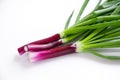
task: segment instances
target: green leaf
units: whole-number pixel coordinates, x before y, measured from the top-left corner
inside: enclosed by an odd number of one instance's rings
[[[120,11],[120,4],[112,13],[112,15],[118,14]]]
[[[91,41],[88,43],[93,43],[91,44],[96,43],[104,42],[117,39],[120,39],[120,36],[115,37],[105,38],[103,38],[97,40]]]
[[[90,0],[85,0],[77,16],[75,23],[77,23],[80,19],[80,18],[86,7],[89,1]]]
[[[99,6],[102,1],[103,0],[99,0],[96,6],[93,11],[95,11]]]
[[[101,29],[97,29],[95,30],[90,34],[82,41],[83,43],[88,42],[89,42],[90,39],[96,35],[101,31],[103,30],[103,28]]]
[[[65,29],[67,29],[69,25],[74,12],[74,9],[68,18],[66,22],[64,30]]]
[[[104,42],[101,42],[90,44],[89,43],[84,45],[84,48],[88,49],[101,48],[115,48],[120,47],[120,38],[118,39],[112,40]]]
[[[87,50],[87,52],[89,52],[95,55],[106,59],[115,60],[120,60],[120,56],[112,56],[104,55],[100,53],[96,52],[92,50]]]
[[[106,38],[113,37],[120,36],[120,31],[107,35],[104,37],[102,38]]]
[[[120,3],[120,0],[109,0],[105,2],[101,5],[103,8],[107,8],[117,4]]]
[[[113,28],[109,28],[105,30],[98,35],[91,39],[91,41],[93,41],[97,39],[104,38],[112,37],[119,36],[120,34],[120,28],[118,27],[119,28],[115,27]],[[103,33],[104,33],[104,34],[103,35]]]
[[[107,0],[107,2],[116,1],[120,1],[120,0]]]
[[[102,28],[102,29],[110,26],[113,27],[117,27],[115,26],[119,27],[120,25],[120,20],[112,20],[114,21],[105,22],[92,25],[86,26],[73,25],[75,26],[68,29],[64,30],[64,34],[66,35],[75,34],[85,30],[89,30],[98,29]]]

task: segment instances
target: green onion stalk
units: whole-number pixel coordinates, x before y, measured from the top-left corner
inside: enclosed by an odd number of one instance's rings
[[[118,56],[109,56],[101,54],[95,51],[94,49],[105,48],[115,48],[120,47],[120,25],[120,4],[119,6],[120,0],[107,0],[103,3],[101,5],[101,1],[103,0],[100,0],[92,12],[91,12],[86,16],[81,19],[81,16],[89,1],[90,0],[85,0],[82,7],[79,12],[75,22],[73,25],[68,28],[70,22],[73,15],[74,11],[71,13],[65,25],[65,30],[52,36],[45,39],[40,40],[29,43],[19,48],[18,49],[20,55],[25,54],[23,53],[28,52],[29,57],[31,62],[35,62],[41,60],[47,59],[50,58],[55,57],[66,54],[84,52],[89,52],[97,56],[98,56],[109,59],[120,59],[120,57]]]
[[[22,55],[26,52],[30,51],[34,52],[32,51],[39,51],[48,49],[59,46],[60,45],[62,45],[66,43],[70,42],[79,36],[81,36],[79,35],[83,33],[82,32],[78,34],[66,36],[65,34],[62,34],[62,32],[60,33],[58,33],[51,36],[47,38],[35,41],[24,45],[18,48],[18,51],[20,55]],[[87,5],[89,1],[90,0],[85,0],[85,2],[84,2],[82,7],[79,12],[78,16],[77,16],[75,24],[76,24],[76,23],[79,19]],[[66,22],[65,27],[65,31],[68,27],[74,12],[73,10]]]
[[[54,35],[47,38],[35,41],[24,45],[18,48],[18,51],[20,55],[21,55],[28,51],[39,51],[49,49],[63,44],[68,43],[74,40],[77,40],[75,39],[85,33],[85,31],[81,32],[83,31],[79,32],[79,34],[69,35],[64,34],[64,32],[58,33]],[[85,0],[85,3],[84,1],[83,5],[80,10],[77,17],[75,22],[73,26],[73,28],[76,24],[81,23],[80,20],[81,22],[80,18],[89,1],[90,0]],[[74,12],[73,10],[66,22],[65,27],[65,31],[68,27]],[[94,22],[88,21],[89,22],[85,22],[79,25],[80,26],[84,25],[88,25],[95,22],[94,20]],[[96,7],[100,4],[101,0],[100,0],[97,5]]]

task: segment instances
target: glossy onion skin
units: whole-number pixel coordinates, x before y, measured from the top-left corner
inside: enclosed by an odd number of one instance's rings
[[[25,48],[26,46],[35,44],[38,45],[42,44],[46,44],[56,41],[60,39],[60,35],[58,34],[56,34],[47,38],[35,41],[27,44],[18,48],[19,55],[21,55],[25,53],[26,52]]]
[[[76,49],[76,47],[72,45],[64,45],[66,46],[62,46],[54,48],[47,50],[36,52],[28,53],[30,61],[32,62],[36,62],[42,60],[51,58],[59,56],[68,54],[75,53]]]

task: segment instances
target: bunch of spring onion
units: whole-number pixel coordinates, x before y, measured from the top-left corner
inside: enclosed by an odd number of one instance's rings
[[[73,15],[74,11],[71,13],[65,25],[65,30],[61,32],[47,38],[32,42],[22,46],[23,47],[18,48],[18,51],[20,55],[21,55],[27,52],[28,54],[28,56],[31,62],[35,62],[41,60],[59,56],[62,55],[73,53],[85,52],[89,52],[95,55],[100,57],[109,59],[116,60],[120,59],[120,56],[110,56],[99,53],[94,50],[94,49],[105,48],[119,48],[120,46],[120,0],[106,0],[105,2],[101,3],[102,0],[99,0],[98,4],[96,6],[93,11],[92,11],[86,16],[82,18],[81,17],[81,16],[89,1],[90,0],[85,0],[77,16],[75,23],[71,26],[69,26],[69,24]]]

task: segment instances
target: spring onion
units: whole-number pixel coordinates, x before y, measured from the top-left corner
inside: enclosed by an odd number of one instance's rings
[[[91,12],[86,16],[82,18],[80,18],[89,1],[90,0],[85,0],[76,18],[76,20],[74,24],[70,26],[69,25],[70,22],[73,15],[74,11],[72,12],[67,20],[65,25],[65,29],[61,32],[54,35],[50,37],[40,40],[29,43],[19,48],[18,49],[19,54],[21,55],[25,53],[26,52],[28,52],[28,55],[31,62],[35,62],[37,61],[46,59],[59,56],[62,55],[73,53],[88,52],[100,57],[113,60],[119,60],[120,58],[120,56],[114,56],[105,55],[95,51],[94,49],[105,48],[119,48],[120,46],[120,0],[107,0],[103,3],[101,5],[101,1],[103,0],[99,0],[98,3],[92,12]]]

